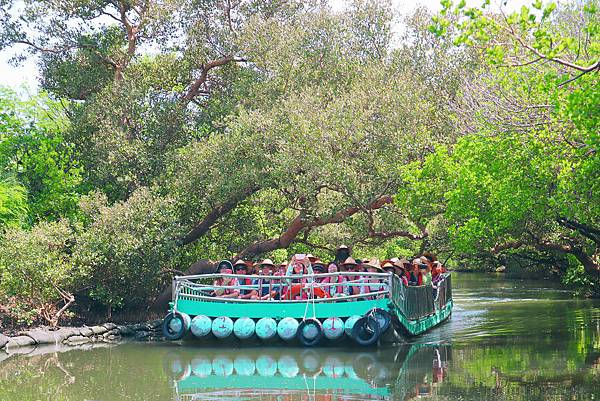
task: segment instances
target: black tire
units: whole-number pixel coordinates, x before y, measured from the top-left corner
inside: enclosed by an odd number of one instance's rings
[[[298,327],[297,332],[297,337],[301,344],[305,346],[309,346],[309,347],[317,345],[321,340],[324,334],[320,321],[316,319],[310,318],[302,321]],[[309,338],[305,337],[303,332],[304,328],[312,325],[317,329],[317,333],[313,338]]]
[[[380,327],[378,321],[374,317],[367,315],[357,320],[353,328],[352,333],[352,337],[354,341],[360,345],[365,346],[369,346],[375,344],[378,340],[381,332]]]
[[[163,334],[167,340],[175,341],[181,339],[186,334],[189,329],[189,319],[186,319],[181,313],[177,312],[171,312],[165,317],[163,321],[162,330]],[[178,319],[182,322],[180,330],[176,331],[176,332],[171,329],[169,325],[173,319]]]
[[[387,311],[381,308],[373,308],[369,313],[378,321],[380,328],[380,335],[386,332],[389,328],[391,324],[392,318],[391,314]]]

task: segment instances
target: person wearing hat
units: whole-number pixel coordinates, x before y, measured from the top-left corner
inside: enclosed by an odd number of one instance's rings
[[[395,270],[395,274],[401,279],[405,286],[408,286],[408,277],[409,275],[408,271],[405,267],[405,265],[409,265],[410,267],[410,262],[404,258],[400,259],[396,259],[393,263]]]
[[[233,266],[235,273],[244,276],[248,276],[248,265],[245,261],[241,260],[236,261]],[[258,291],[250,288],[241,288],[239,298],[242,299],[258,299]],[[254,280],[249,277],[240,277],[238,280],[242,286],[250,286],[254,284]]]
[[[345,245],[340,245],[336,250],[335,259],[333,260],[337,263],[335,264],[340,264],[344,261],[349,257],[351,256],[351,252],[349,247]]]
[[[381,291],[384,285],[381,283],[381,279],[374,277],[370,278],[363,278],[363,282],[368,285],[360,286],[360,293],[368,293]],[[368,273],[380,273],[384,272],[378,258],[374,258],[363,264],[366,268]],[[370,296],[369,299],[373,299]]]
[[[273,280],[261,277],[255,280],[254,284],[257,285],[258,291],[258,298],[263,300],[270,299],[276,296],[277,293],[276,288],[273,287]],[[264,259],[259,265],[259,275],[264,276],[273,276],[274,265],[273,261],[270,259]]]
[[[418,286],[422,285],[422,278],[419,267],[421,263],[421,260],[417,258],[418,259],[413,259],[409,277],[409,285],[412,286]]]
[[[226,298],[235,298],[239,297],[240,292],[239,288],[215,288],[213,291],[213,295],[217,297]],[[228,276],[230,277],[219,277],[213,282],[213,286],[218,287],[238,287],[240,282],[234,277]],[[230,261],[226,260],[222,260],[217,267],[217,273],[225,275],[230,275],[234,274],[234,268]]]

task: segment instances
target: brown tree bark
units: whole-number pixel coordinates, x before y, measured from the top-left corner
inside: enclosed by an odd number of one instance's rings
[[[310,228],[343,222],[344,220],[362,210],[364,208],[358,206],[354,206],[339,211],[328,217],[324,217],[312,219],[306,219],[301,214],[295,217],[290,223],[286,229],[279,237],[271,239],[256,242],[250,245],[239,253],[236,258],[248,258],[263,253],[275,250],[289,247],[301,231],[305,229]],[[388,195],[384,195],[371,202],[370,204],[366,205],[364,209],[368,210],[375,210],[392,203],[393,199]]]

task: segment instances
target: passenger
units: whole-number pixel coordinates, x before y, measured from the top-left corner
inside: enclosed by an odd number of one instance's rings
[[[273,280],[266,278],[260,278],[254,282],[258,287],[258,295],[259,299],[264,300],[270,299],[274,298],[277,294],[276,288],[273,287]],[[265,259],[260,263],[260,267],[259,274],[263,276],[272,276],[274,267],[273,261],[269,259]]]
[[[284,261],[279,264],[279,268],[278,271],[279,275],[284,276],[286,273],[288,265],[288,262],[286,261]]]
[[[345,277],[339,274],[333,276],[329,276],[324,279],[322,283],[333,284],[338,284],[336,285],[331,285],[325,289],[332,297],[338,296],[349,295],[349,288],[345,285],[346,281]],[[328,273],[338,273],[338,268],[337,263],[333,262],[328,265]],[[350,259],[355,263],[352,258],[348,258],[344,263],[348,262]]]
[[[351,251],[349,247],[345,245],[340,245],[336,250],[336,252],[334,262],[336,262],[336,264],[340,264],[344,261],[349,257],[351,256]]]
[[[316,260],[320,260],[319,258],[309,253],[309,254],[306,255],[306,257],[310,262],[310,263],[314,265],[314,264]]]
[[[438,286],[437,285],[443,278],[444,269],[440,261],[435,261],[433,264],[434,268],[432,274],[432,282],[434,286]]]
[[[302,299],[308,299],[308,295],[305,287],[308,281],[304,276],[307,272],[310,263],[306,255],[301,254],[293,255],[291,262],[286,271],[286,276],[291,276],[292,278],[287,280],[288,285],[284,292],[284,299],[293,299],[297,300]]]
[[[392,260],[389,260],[382,263],[382,267],[384,272],[394,274],[394,266],[391,261]]]
[[[425,285],[432,285],[432,277],[430,265],[425,263],[421,263],[419,266],[422,277],[422,284]]]
[[[408,278],[409,274],[405,267],[405,264],[410,265],[409,261],[403,258],[394,263],[395,270],[395,274],[399,277],[406,287],[407,285],[408,287]]]
[[[239,288],[215,288],[212,295],[217,297],[226,298],[238,298],[240,293]],[[239,283],[237,279],[233,277],[220,277],[213,281],[213,285],[220,287],[222,286],[235,287],[239,286]],[[234,270],[233,266],[230,261],[226,260],[222,260],[219,264],[217,268],[219,274],[229,275],[233,274]]]
[[[362,281],[367,285],[361,287],[362,293],[368,293],[381,291],[385,287],[381,282],[381,278],[371,277]],[[385,271],[381,268],[379,259],[375,258],[363,264],[367,269],[367,273],[382,273]]]
[[[413,259],[409,279],[409,285],[412,286],[418,286],[422,285],[422,277],[420,273],[419,266],[421,262],[420,259]]]
[[[239,296],[240,299],[258,299],[258,291],[250,288],[241,288]],[[248,275],[248,267],[247,263],[240,259],[233,266],[235,270],[235,274],[244,275]],[[249,277],[238,278],[239,283],[243,286],[249,286],[254,284],[254,280]]]

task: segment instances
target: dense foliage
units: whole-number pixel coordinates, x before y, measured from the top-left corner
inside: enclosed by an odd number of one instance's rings
[[[60,310],[73,296],[79,310],[139,309],[150,304],[175,271],[185,271],[195,260],[237,256],[287,258],[291,252],[312,250],[329,256],[340,242],[354,246],[355,253],[408,256],[429,249],[456,263],[462,259],[493,261],[503,252],[528,247],[536,252],[573,255],[567,277],[583,277],[592,293],[598,262],[598,114],[597,69],[581,71],[598,60],[596,3],[586,5],[578,20],[579,5],[528,11],[503,19],[484,10],[445,4],[441,15],[433,17],[420,9],[403,21],[405,28],[400,36],[393,34],[394,13],[389,3],[359,0],[337,13],[321,2],[148,0],[95,2],[79,1],[1,2],[0,48],[16,45],[39,56],[41,94],[24,101],[6,89],[0,93],[0,225],[2,233],[0,300],[21,305],[28,269],[53,278],[34,282],[41,287],[34,306],[13,308],[16,319],[31,320],[42,305]],[[528,52],[539,53],[534,63],[521,62]],[[582,50],[574,59],[576,38]],[[45,247],[53,251],[39,261]]]

